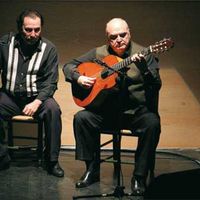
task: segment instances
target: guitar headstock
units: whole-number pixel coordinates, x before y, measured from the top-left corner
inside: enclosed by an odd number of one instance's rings
[[[170,38],[164,38],[164,39],[160,41],[155,43],[155,44],[150,46],[150,51],[153,53],[161,53],[165,51],[168,51],[169,49],[174,47],[174,41]]]

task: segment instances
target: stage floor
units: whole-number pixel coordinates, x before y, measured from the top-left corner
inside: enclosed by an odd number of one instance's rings
[[[74,150],[61,150],[60,163],[65,171],[65,178],[57,178],[47,174],[45,170],[36,166],[36,162],[32,160],[31,156],[25,156],[29,158],[18,158],[12,161],[9,169],[0,171],[0,200],[68,200],[73,199],[73,196],[82,195],[89,195],[107,193],[113,193],[116,186],[116,183],[113,178],[113,167],[112,163],[101,163],[101,179],[100,183],[96,183],[85,189],[75,189],[75,183],[83,173],[85,169],[84,163],[74,160]],[[142,199],[200,199],[200,193],[199,189],[200,181],[200,162],[200,149],[167,149],[163,150],[159,149],[156,155],[156,160],[155,179],[153,183],[149,185],[145,197]],[[125,186],[124,193],[131,193],[130,182],[134,165],[132,164],[122,164],[122,173],[123,177],[120,182]],[[122,160],[133,161],[133,153],[126,153],[122,153]],[[92,199],[118,199],[120,198],[107,197],[102,198],[89,198]],[[140,199],[136,197],[124,197],[120,199]],[[175,154],[180,154],[193,159],[191,160]],[[103,156],[111,153],[106,151],[103,152]]]

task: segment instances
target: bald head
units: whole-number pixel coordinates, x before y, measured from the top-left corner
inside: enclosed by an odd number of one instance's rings
[[[125,52],[129,45],[131,37],[129,29],[129,27],[126,21],[121,18],[112,18],[106,25],[106,33],[108,40],[109,45],[120,57]]]
[[[129,27],[127,23],[124,19],[120,18],[114,18],[109,21],[108,22],[106,25],[106,33],[107,35],[114,30],[117,31],[121,30],[122,29],[126,31],[127,32],[129,32]]]

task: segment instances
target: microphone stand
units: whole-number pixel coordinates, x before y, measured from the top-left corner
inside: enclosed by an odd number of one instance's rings
[[[124,191],[125,187],[122,185],[121,184],[121,180],[120,176],[121,170],[121,133],[120,128],[123,126],[121,126],[123,107],[123,102],[125,83],[126,78],[128,78],[130,79],[125,72],[123,72],[116,70],[113,68],[109,66],[104,62],[100,60],[96,59],[95,58],[94,62],[105,67],[108,71],[103,74],[102,72],[102,78],[106,78],[109,74],[109,72],[116,73],[117,73],[119,78],[120,78],[119,83],[120,81],[119,88],[120,92],[119,99],[119,105],[120,103],[119,110],[119,130],[117,134],[116,135],[116,145],[117,143],[116,150],[117,151],[116,154],[117,155],[116,162],[116,168],[117,184],[113,192],[111,193],[106,193],[90,195],[87,195],[73,196],[73,200],[78,199],[85,198],[104,197],[117,197],[118,199],[122,199],[123,196],[135,196],[136,199],[137,197],[137,200],[142,200],[143,198],[143,196],[137,196],[135,194],[131,193],[125,193]]]

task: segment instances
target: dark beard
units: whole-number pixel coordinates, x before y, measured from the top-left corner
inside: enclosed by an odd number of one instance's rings
[[[20,33],[21,39],[23,44],[27,46],[36,46],[34,45],[38,44],[38,42],[40,39],[40,37],[36,38],[32,38],[28,39],[26,38],[23,32]]]
[[[35,39],[36,38],[33,38],[29,39],[25,39],[28,45],[32,45],[31,46],[36,44],[39,40],[39,38]]]
[[[19,42],[20,42],[20,48],[22,52],[25,57],[29,57],[33,55],[37,48],[39,44],[40,40],[40,38],[39,38],[33,42],[29,43],[31,42],[27,42],[27,39],[26,39],[21,35]]]

